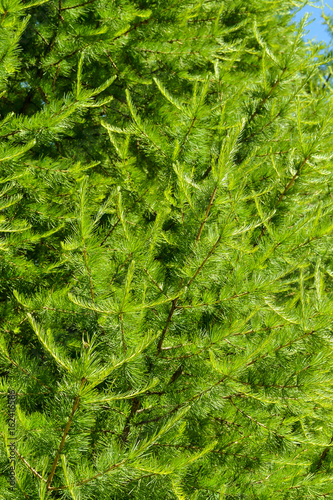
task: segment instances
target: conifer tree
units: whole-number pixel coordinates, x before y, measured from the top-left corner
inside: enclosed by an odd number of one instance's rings
[[[319,46],[307,47],[302,38],[307,19],[295,27],[290,10],[303,4],[289,0],[208,0],[192,1],[103,0],[1,0],[0,131],[1,400],[0,499],[214,500],[332,498],[333,391],[332,326],[333,275],[332,254],[333,122],[329,58],[321,55]],[[9,432],[7,393],[16,391],[15,490],[10,485],[11,436]]]

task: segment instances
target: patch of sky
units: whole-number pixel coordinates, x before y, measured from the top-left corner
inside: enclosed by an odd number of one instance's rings
[[[329,45],[333,41],[328,28],[327,23],[321,15],[327,16],[332,18],[330,21],[331,25],[333,24],[333,0],[319,0],[317,1],[307,2],[302,9],[296,12],[293,20],[298,24],[303,19],[306,14],[310,14],[308,21],[309,25],[305,27],[305,33],[304,38],[306,41],[319,42],[323,42]]]

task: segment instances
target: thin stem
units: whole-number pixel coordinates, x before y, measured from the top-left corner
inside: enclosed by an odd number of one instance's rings
[[[15,452],[20,459],[28,468],[34,475],[43,481],[46,482],[46,479],[41,476],[27,461],[15,448]]]
[[[179,297],[176,297],[172,302],[172,304],[166,323],[159,340],[157,348],[157,354],[159,355],[161,352],[164,339],[170,323],[172,319],[174,313],[176,309],[177,304]]]
[[[65,441],[69,431],[74,415],[79,407],[80,397],[81,396],[77,395],[74,402],[70,416],[65,427],[63,435],[53,463],[52,468],[47,481],[47,489],[50,490],[50,486],[54,476],[61,452],[65,444]],[[81,380],[81,383],[80,390],[86,381],[87,380],[83,377]]]
[[[202,222],[198,233],[195,241],[198,242],[200,239],[203,228],[206,222],[210,212],[211,208],[213,204],[214,200],[217,190],[218,186],[216,185],[211,196],[208,207],[207,207],[204,218]]]

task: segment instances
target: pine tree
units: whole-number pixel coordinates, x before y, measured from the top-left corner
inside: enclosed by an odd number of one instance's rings
[[[332,252],[333,122],[329,59],[321,55],[319,46],[307,47],[302,38],[307,19],[297,27],[291,23],[291,9],[302,5],[290,0],[174,1],[78,0],[38,1],[1,0],[0,132],[1,398],[0,498],[10,499],[197,499],[288,499],[333,498],[331,450],[333,445]],[[10,442],[7,393],[16,392],[15,491],[10,489]]]

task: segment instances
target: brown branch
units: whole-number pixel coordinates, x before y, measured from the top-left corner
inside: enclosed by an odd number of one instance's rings
[[[76,49],[68,54],[65,55],[55,62],[49,65],[48,67],[56,66],[57,65],[61,62],[67,58],[72,56],[76,54],[78,52],[82,50],[83,50],[89,46],[89,44],[86,44],[85,46],[81,48],[81,47]]]
[[[250,117],[248,121],[249,122],[258,114],[260,110],[265,104],[274,91],[281,81],[282,78],[287,69],[287,67],[285,67],[282,72],[279,78],[272,87],[271,89],[265,98],[262,100],[257,109]]]
[[[65,427],[63,435],[53,463],[52,468],[47,481],[47,489],[50,490],[50,486],[54,476],[61,452],[65,444],[65,441],[69,431],[74,415],[78,409],[80,400],[80,396],[78,395],[75,399],[70,416]],[[81,383],[80,390],[86,381],[87,380],[83,377],[81,380]]]
[[[159,340],[157,348],[157,354],[158,356],[161,352],[164,339],[170,323],[172,319],[174,313],[176,309],[177,303],[179,299],[179,297],[175,297],[177,298],[173,299],[172,304],[166,323]]]
[[[259,357],[246,364],[246,366],[249,366],[260,360],[264,358],[270,354],[275,352],[286,347],[287,347],[292,344],[307,337],[312,334],[315,333],[315,330],[310,331],[312,332],[308,332],[305,334],[278,347],[274,349],[270,352],[266,353]]]
[[[117,71],[119,72],[119,70],[117,66],[111,57],[109,51],[107,51],[107,55],[110,61],[116,70]]]
[[[15,452],[23,463],[27,466],[30,471],[37,477],[43,481],[46,482],[46,479],[41,476],[27,461],[15,448]]]
[[[280,115],[281,113],[281,109],[271,120],[264,125],[262,127],[260,130],[254,132],[245,138],[244,141],[245,142],[249,140],[253,137],[257,135],[262,132],[265,128],[272,124]]]
[[[60,18],[63,23],[64,21],[64,19],[62,15],[61,16],[62,6],[61,0],[59,0],[58,5],[58,12],[59,18]]]
[[[332,73],[331,73],[326,77],[325,81],[326,80],[322,87],[322,90],[325,88],[330,79],[332,75]]]
[[[14,366],[27,375],[34,379],[34,380],[48,389],[49,389],[49,392],[53,392],[53,389],[48,386],[42,382],[37,378],[34,376],[29,372],[23,368],[19,366],[16,362],[9,357],[10,356],[5,355],[5,356]]]
[[[18,130],[14,131],[4,135],[0,135],[0,137],[5,138],[9,137],[10,136],[16,135],[17,133],[21,132],[21,130]]]
[[[323,451],[320,457],[316,466],[316,472],[320,469],[323,462],[326,457],[326,456],[329,451],[331,447],[326,447]],[[330,445],[333,441],[333,435],[329,443]]]
[[[117,226],[119,224],[120,220],[119,216],[118,219],[116,223],[112,226],[102,241],[100,245],[100,246],[104,245],[105,242],[110,235]]]
[[[185,403],[176,405],[173,409],[164,414],[159,416],[152,419],[141,421],[134,424],[134,425],[139,426],[149,423],[156,422],[167,416],[172,414],[182,407],[184,407],[193,401],[194,401],[211,390],[215,387],[220,384],[225,380],[226,376],[223,377],[223,378],[219,380],[211,386],[200,393],[194,396]],[[240,393],[236,395],[238,396],[242,396],[244,394]],[[231,396],[226,396],[225,399],[230,397]]]
[[[283,191],[280,195],[277,201],[275,208],[277,208],[280,203],[285,196],[288,190],[292,187],[296,180],[296,179],[300,174],[302,169],[309,159],[310,157],[310,153],[303,161],[299,168],[296,172],[292,178],[285,187]],[[267,223],[263,228],[259,237],[259,241],[261,239],[265,232],[267,228],[267,225],[271,220],[273,216],[271,216]]]
[[[117,36],[110,41],[112,42],[122,37],[127,35],[131,32],[135,30],[139,27],[144,24],[148,24],[148,21],[150,20],[146,20],[142,21],[132,27],[125,32]]]
[[[172,319],[174,313],[177,307],[178,299],[179,301],[179,296],[172,300],[172,304],[166,323],[159,340],[157,348],[157,355],[161,354],[163,342],[170,323]],[[215,243],[195,273],[189,281],[186,288],[188,288],[199,273],[207,261],[214,251],[220,241],[222,237],[221,234]],[[181,280],[179,291],[180,291],[182,286],[183,280]]]
[[[179,152],[181,152],[184,146],[191,131],[197,118],[198,117],[194,116],[191,123],[189,128],[182,142],[181,146],[179,150]]]
[[[136,398],[133,398],[132,403],[130,414],[128,416],[125,423],[122,434],[121,439],[124,445],[127,441],[128,436],[130,429],[130,423],[133,418],[135,415],[140,405],[140,401]]]
[[[183,367],[184,366],[180,365],[177,370],[173,373],[172,377],[171,377],[169,382],[168,385],[170,385],[176,382],[179,377],[183,374]]]
[[[213,167],[209,166],[204,173],[201,179],[202,180],[204,180],[208,175],[212,169],[212,168]]]
[[[150,274],[146,268],[143,268],[144,272],[147,274],[154,284],[159,290],[162,293],[169,299],[169,297],[158,284]]]
[[[102,241],[100,245],[101,246],[103,246],[105,242],[110,235],[113,231],[120,221],[120,219],[117,215],[118,219],[118,221],[113,225],[107,234]],[[147,188],[141,196],[136,200],[130,206],[125,212],[125,214],[135,206],[135,204],[142,200],[142,199],[144,196],[149,190],[149,188]]]
[[[157,417],[147,420],[141,421],[134,424],[137,426],[141,425],[140,426],[144,424],[156,422],[160,420],[165,417],[174,413],[180,409],[182,405],[181,404],[177,404],[173,409],[166,413]]]
[[[76,487],[91,481],[119,467],[128,461],[128,459],[125,459],[120,462],[111,466],[107,469],[104,471],[99,473],[94,476],[91,477],[83,480],[79,482],[74,485]],[[68,489],[68,486],[64,486],[56,487],[51,487],[47,489],[50,491],[57,491],[61,490]]]
[[[67,314],[71,314],[75,315],[78,314],[76,311],[72,311],[60,309],[49,307],[47,306],[43,306],[42,309],[52,311],[59,312]],[[91,314],[91,312],[87,312],[85,313],[80,311],[80,314]]]
[[[214,251],[218,245],[222,237],[222,235],[221,234],[211,249],[208,254],[203,261],[195,273],[189,281],[187,285],[187,289],[188,288],[199,273],[203,267]]]
[[[232,397],[229,397],[229,399],[231,403],[241,414],[249,419],[258,425],[264,428],[269,431],[271,431],[268,427],[260,422],[254,418],[252,416],[248,415],[236,405],[235,404],[232,400]],[[276,432],[277,431],[272,430],[272,432],[276,433],[277,435],[281,435]]]
[[[8,13],[8,10],[5,10],[2,17],[1,21],[1,25],[2,24],[5,18]]]
[[[294,183],[298,175],[300,174],[303,167],[306,164],[310,157],[310,155],[308,155],[303,161],[301,165],[297,171],[287,185],[284,190],[281,194],[277,202],[277,205],[281,202],[286,193]]]
[[[202,222],[198,233],[195,241],[198,242],[200,239],[203,228],[206,222],[210,212],[211,208],[213,204],[214,200],[217,190],[218,186],[216,185],[211,196],[208,207],[207,207],[204,218]]]
[[[48,47],[49,45],[49,44],[42,34],[35,28],[35,31],[38,35],[44,42]]]
[[[120,269],[122,269],[128,260],[132,257],[133,253],[134,252],[130,252],[130,253],[125,260],[120,266],[117,271],[112,278],[110,282],[110,286],[111,285],[116,277],[119,273]]]

